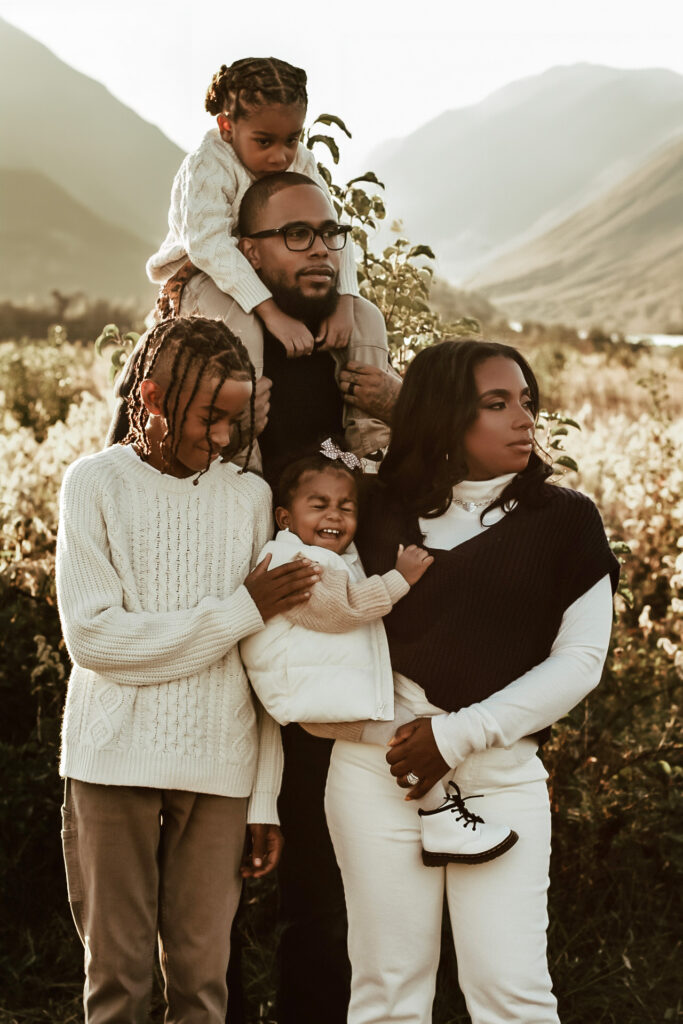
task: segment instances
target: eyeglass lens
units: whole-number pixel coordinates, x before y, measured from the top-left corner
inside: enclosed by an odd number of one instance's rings
[[[296,225],[285,229],[284,234],[284,239],[287,247],[293,251],[303,251],[308,249],[312,246],[316,236],[320,236],[329,250],[338,250],[343,248],[346,240],[346,233],[336,228],[327,228],[318,230],[306,225]]]

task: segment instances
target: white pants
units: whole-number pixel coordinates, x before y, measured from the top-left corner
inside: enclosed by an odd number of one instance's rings
[[[333,751],[327,785],[326,808],[329,827],[344,882],[349,921],[349,952],[353,973],[348,1024],[430,1024],[440,946],[444,885],[446,892],[458,963],[459,980],[473,1024],[559,1024],[546,959],[547,897],[550,844],[550,816],[545,771],[532,741],[522,740],[509,749],[493,749],[472,756],[452,774],[464,795],[484,794],[467,805],[486,821],[509,825],[519,833],[519,842],[500,858],[480,865],[450,864],[445,868],[425,867],[421,860],[421,833],[415,802],[405,802],[405,792],[396,785],[381,747],[337,741]]]

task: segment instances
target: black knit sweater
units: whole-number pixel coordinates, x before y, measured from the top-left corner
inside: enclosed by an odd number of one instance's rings
[[[495,525],[450,550],[429,549],[436,561],[385,619],[393,669],[422,685],[430,702],[447,711],[455,711],[495,693],[548,657],[566,609],[608,572],[616,590],[620,567],[609,546],[597,508],[583,493],[543,483],[540,503],[520,504]],[[417,518],[391,499],[381,482],[375,479],[367,487],[356,541],[367,575],[385,572],[395,564],[397,545],[423,542]]]

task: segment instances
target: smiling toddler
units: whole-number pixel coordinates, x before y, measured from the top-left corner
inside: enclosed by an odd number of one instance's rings
[[[296,460],[282,473],[275,497],[275,518],[280,531],[262,550],[258,561],[270,555],[270,569],[304,557],[319,564],[322,578],[312,588],[309,601],[270,620],[263,631],[243,639],[239,649],[256,694],[273,718],[283,726],[296,721],[312,735],[387,746],[399,726],[413,720],[415,716],[394,699],[393,676],[382,618],[419,581],[434,560],[427,550],[415,545],[399,546],[394,569],[367,579],[353,542],[358,520],[359,459],[326,440],[318,453]],[[425,863],[436,864],[438,858],[473,863],[498,857],[514,844],[518,836],[505,826],[487,825],[438,784],[418,802],[424,828],[428,822],[431,836],[437,833],[438,849],[425,849]]]

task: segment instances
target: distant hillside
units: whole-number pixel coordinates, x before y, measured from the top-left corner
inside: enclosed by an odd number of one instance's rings
[[[646,157],[683,130],[683,76],[662,69],[624,70],[580,64],[550,69],[540,75],[510,84],[476,105],[444,113],[403,140],[391,140],[385,159],[381,147],[367,160],[386,184],[389,217],[401,217],[409,238],[432,245],[438,256],[440,276],[462,281],[504,249],[551,227],[633,171]]]
[[[467,285],[482,291],[514,317],[587,326],[594,324],[635,332],[680,329],[683,322],[683,137],[651,158],[640,170],[552,230],[489,265],[469,281]]]
[[[435,312],[439,313],[444,321],[454,321],[464,317],[472,317],[478,320],[483,327],[488,327],[508,319],[506,313],[492,304],[481,292],[462,290],[441,279],[435,279],[430,290],[429,305]]]
[[[148,256],[165,236],[171,180],[185,154],[160,131],[118,101],[100,84],[68,66],[38,42],[0,18],[0,137],[0,166],[13,169],[31,169],[45,175],[93,213],[144,240]],[[136,74],[134,51],[121,57],[130,64],[130,74]]]
[[[46,301],[52,288],[57,288],[66,293],[83,290],[88,297],[127,301],[131,298],[143,307],[153,305],[156,290],[144,276],[144,265],[150,245],[130,233],[98,217],[44,176],[34,171],[0,169],[0,299],[10,299],[16,303],[32,301],[40,305]]]

